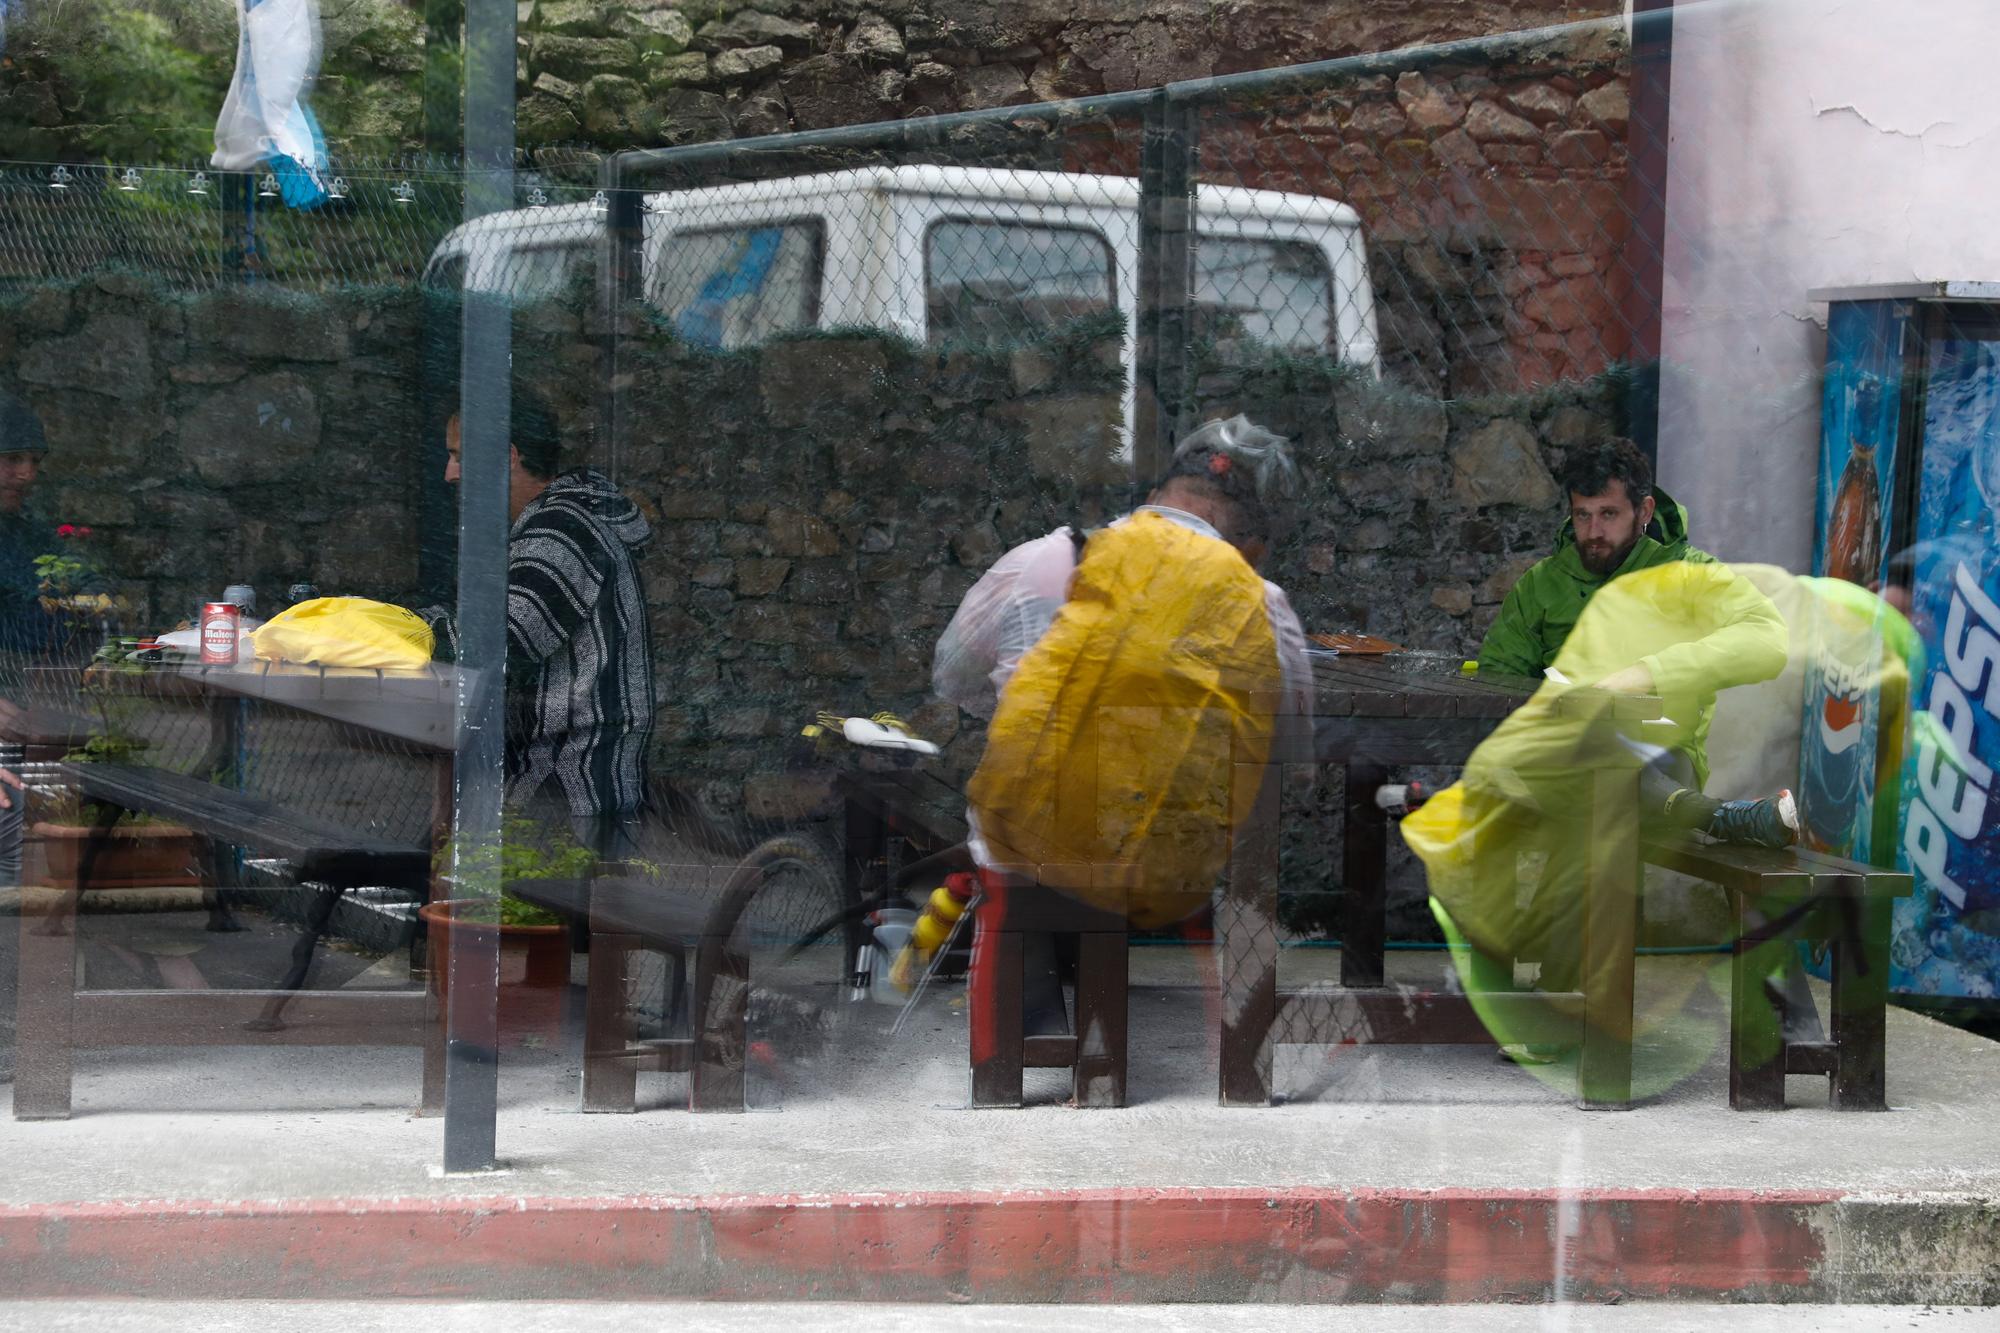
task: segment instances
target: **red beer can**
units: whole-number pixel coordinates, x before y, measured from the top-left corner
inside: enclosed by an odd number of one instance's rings
[[[227,602],[204,603],[199,620],[200,642],[199,662],[206,665],[234,665],[237,661],[240,611],[234,604]]]

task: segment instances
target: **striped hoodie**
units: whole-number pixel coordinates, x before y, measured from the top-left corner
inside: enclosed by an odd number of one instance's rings
[[[509,533],[506,775],[509,804],[520,806],[554,780],[574,816],[630,815],[644,804],[646,754],[653,726],[654,686],[646,598],[636,559],[652,538],[645,516],[599,472],[583,469],[559,475],[517,518]],[[433,622],[444,650],[457,656],[456,626],[448,608],[420,613]]]

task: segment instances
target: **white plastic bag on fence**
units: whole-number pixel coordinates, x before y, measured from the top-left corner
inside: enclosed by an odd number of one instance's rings
[[[218,170],[251,171],[268,162],[287,204],[295,208],[312,208],[326,197],[324,178],[327,162],[323,136],[305,101],[320,64],[321,40],[317,0],[236,0],[239,40],[235,73],[215,129],[216,148],[210,164]]]

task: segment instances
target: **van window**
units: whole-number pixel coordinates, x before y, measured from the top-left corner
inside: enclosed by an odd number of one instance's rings
[[[1052,328],[1083,315],[1114,307],[1113,262],[1109,244],[1101,234],[1087,229],[998,222],[955,220],[933,224],[926,238],[925,267],[928,339],[932,341],[987,343],[1014,339],[1031,330]]]
[[[543,245],[506,249],[495,266],[490,284],[482,283],[484,289],[502,293],[516,301],[531,301],[557,297],[565,293],[573,279],[591,267],[591,256],[584,247],[575,245]]]
[[[822,224],[806,220],[765,226],[679,232],[667,239],[654,280],[653,300],[683,338],[699,346],[730,350],[755,344],[780,333],[814,326],[818,321],[824,236]]]
[[[423,276],[423,285],[434,290],[455,292],[462,286],[467,266],[466,256],[458,253],[437,256],[428,266]]]
[[[591,268],[591,254],[581,245],[546,245],[518,247],[508,246],[504,234],[470,238],[471,245],[490,245],[496,250],[490,265],[473,268],[470,254],[461,252],[435,258],[424,275],[425,286],[438,290],[459,291],[466,282],[468,273],[476,273],[475,290],[498,294],[515,301],[531,301],[564,295],[572,282]]]
[[[1333,352],[1333,280],[1330,266],[1321,248],[1306,242],[1203,235],[1196,240],[1193,299],[1196,329],[1220,341],[1236,340],[1310,352]]]

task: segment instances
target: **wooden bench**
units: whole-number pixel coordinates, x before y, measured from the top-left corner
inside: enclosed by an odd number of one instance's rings
[[[640,1070],[689,1073],[689,1111],[745,1111],[744,1075],[749,981],[748,957],[732,943],[735,927],[762,877],[761,851],[753,851],[718,895],[675,885],[670,876],[640,874],[627,867],[607,866],[589,878],[520,880],[508,884],[507,893],[575,921],[587,922],[591,933],[588,963],[582,1103],[584,1112],[633,1112],[636,1108],[636,1075]],[[637,1038],[637,1017],[627,984],[631,954],[641,949],[694,959],[687,1035],[643,1040]]]
[[[1644,837],[1641,851],[1648,862],[1719,885],[1729,894],[1736,920],[1731,962],[1729,1096],[1732,1109],[1782,1110],[1788,1073],[1829,1077],[1835,1110],[1885,1110],[1885,1027],[1893,901],[1913,892],[1913,876],[1799,848],[1776,850],[1713,843],[1693,834]],[[1793,963],[1788,956],[1796,941],[1824,941],[1831,946],[1832,984],[1831,1037],[1826,1036],[1806,992],[1794,997],[1806,1011],[1780,1013],[1766,989],[1766,978]]]
[[[1020,883],[993,895],[979,908],[972,946],[974,960],[968,1001],[971,1106],[980,1107],[1022,1106],[1026,1068],[1071,1068],[1075,1104],[1081,1107],[1123,1107],[1127,1098],[1128,930],[1124,913],[1105,911],[1034,883]],[[846,803],[846,869],[853,899],[868,901],[871,886],[885,899],[900,884],[972,867],[962,848],[967,834],[963,796],[928,771],[897,768],[844,774],[838,784]],[[1077,940],[1075,1006],[1063,1033],[1025,1033],[1023,1023],[1025,968],[1023,935],[1029,932],[1074,935]],[[892,844],[900,837],[921,859],[902,864]]]
[[[24,894],[19,974],[18,1053],[13,1114],[22,1119],[66,1118],[71,1110],[72,1052],[78,1047],[274,1044],[317,1045],[423,1045],[426,1053],[426,1105],[441,1087],[441,1047],[426,1016],[427,997],[421,992],[301,992],[314,950],[342,893],[362,885],[404,888],[422,897],[429,889],[430,851],[360,833],[213,783],[156,768],[120,763],[57,764],[54,776],[103,809],[81,853],[74,883],[55,886],[32,907]],[[240,847],[287,859],[301,880],[323,886],[310,920],[294,949],[291,968],[277,989],[265,990],[78,991],[75,986],[77,944],[75,917],[103,840],[126,813],[156,815],[185,825],[209,841],[209,877],[218,887],[227,879],[218,847]]]

